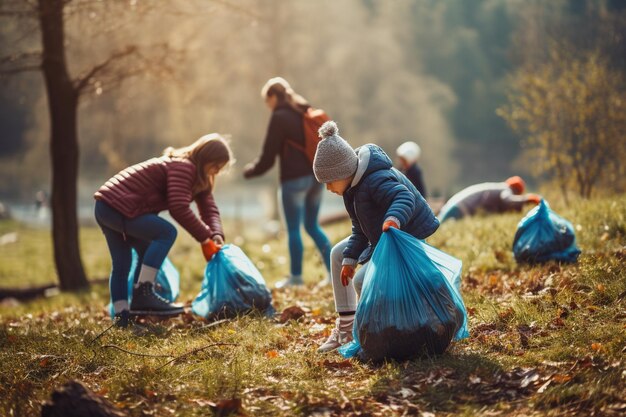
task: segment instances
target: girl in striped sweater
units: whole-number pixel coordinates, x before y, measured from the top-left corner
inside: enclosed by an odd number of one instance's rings
[[[233,160],[231,150],[223,137],[217,134],[208,134],[189,146],[176,149],[167,147],[161,157],[153,158],[125,169],[107,181],[95,194],[95,217],[105,236],[112,259],[112,271],[110,277],[110,289],[117,326],[127,327],[129,316],[142,314],[175,315],[183,311],[182,305],[169,302],[154,292],[154,283],[158,272],[177,235],[175,226],[157,214],[167,209],[171,216],[199,242],[207,262],[225,241],[219,212],[212,194],[216,175]],[[128,305],[127,281],[132,261],[132,248],[138,253],[140,268],[136,269],[131,306]],[[197,206],[199,217],[191,210],[190,204],[194,200]]]

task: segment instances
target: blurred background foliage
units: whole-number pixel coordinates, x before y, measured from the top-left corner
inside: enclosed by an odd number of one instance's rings
[[[626,2],[617,0],[435,0],[387,2],[372,0],[311,1],[251,0],[175,0],[164,2],[73,0],[66,8],[67,59],[72,75],[79,75],[116,52],[129,47],[138,48],[142,54],[163,54],[163,66],[133,71],[133,63],[127,63],[130,77],[119,83],[103,77],[91,83],[79,109],[79,133],[81,152],[80,195],[84,202],[105,179],[124,167],[159,153],[165,147],[189,144],[201,135],[213,131],[232,134],[232,144],[239,163],[223,181],[241,183],[240,167],[259,153],[269,116],[258,91],[271,76],[282,75],[315,106],[323,108],[339,123],[341,134],[355,146],[374,141],[391,153],[404,140],[415,140],[422,148],[422,167],[433,196],[448,196],[471,183],[502,179],[512,174],[535,176],[535,184],[553,177],[533,152],[533,133],[518,127],[518,133],[507,124],[506,116],[526,89],[520,89],[520,80],[545,70],[546,61],[558,65],[592,56],[615,96],[613,100],[625,102],[623,74],[626,68]],[[0,82],[0,199],[31,199],[37,189],[47,189],[50,182],[47,103],[41,75],[38,71],[4,75]],[[1,18],[0,49],[4,57],[37,50],[41,39],[36,21],[28,18]],[[623,175],[613,175],[597,187],[623,190]],[[272,185],[275,172],[261,181]],[[559,82],[547,79],[550,87],[556,88]]]

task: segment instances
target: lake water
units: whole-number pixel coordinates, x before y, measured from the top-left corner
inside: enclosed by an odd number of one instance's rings
[[[274,218],[273,212],[280,207],[277,203],[278,199],[275,189],[267,187],[246,188],[242,187],[218,188],[215,196],[221,215],[224,219],[237,220],[245,223],[249,220],[259,224],[259,220]],[[30,204],[20,202],[2,201],[8,206],[13,218],[32,226],[41,227],[49,227],[51,222],[49,207],[36,208],[34,203]],[[320,211],[320,217],[337,214],[345,211],[342,198],[325,190]],[[80,199],[78,207],[78,216],[81,224],[95,224],[93,214],[94,200],[87,197]],[[170,218],[166,212],[161,214],[166,218]],[[191,206],[195,210],[195,204]]]

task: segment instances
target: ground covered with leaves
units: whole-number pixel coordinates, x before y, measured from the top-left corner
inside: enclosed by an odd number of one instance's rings
[[[573,222],[582,254],[577,264],[516,265],[510,248],[520,214],[482,217],[444,224],[428,242],[463,260],[463,295],[469,314],[470,338],[454,343],[445,355],[400,363],[392,362],[376,366],[343,359],[337,353],[318,355],[315,348],[328,336],[335,320],[331,288],[314,285],[325,275],[319,259],[307,241],[305,258],[306,287],[272,292],[277,316],[271,319],[254,316],[210,323],[188,314],[168,321],[146,321],[130,330],[108,329],[110,321],[104,307],[108,300],[108,287],[94,283],[90,292],[57,295],[27,303],[4,299],[0,307],[0,414],[8,416],[37,415],[53,389],[70,380],[77,380],[132,416],[188,416],[221,415],[276,416],[312,415],[319,416],[485,415],[492,416],[577,415],[618,416],[626,411],[626,197],[552,205],[554,210]],[[0,223],[0,279],[2,286],[43,284],[55,281],[48,233],[7,221]],[[232,225],[233,238],[254,261],[271,285],[288,272],[285,237],[273,240],[238,232]],[[190,302],[198,292],[203,272],[203,261],[196,243],[181,232],[170,257],[181,273],[182,301]],[[104,240],[97,229],[81,229],[82,250],[87,271],[92,278],[106,277],[110,263]],[[345,223],[327,229],[334,242],[350,231]]]

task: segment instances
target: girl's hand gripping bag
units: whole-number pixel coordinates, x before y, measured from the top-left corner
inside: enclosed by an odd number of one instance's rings
[[[461,261],[400,230],[391,228],[388,232],[384,233],[376,247],[364,279],[362,292],[356,312],[354,330],[355,341],[338,349],[346,358],[358,355],[361,359],[375,362],[387,359],[405,360],[425,355],[443,353],[453,339],[458,340],[468,336],[466,311],[460,293]]]
[[[574,230],[571,223],[559,216],[550,209],[548,204],[543,198],[538,206],[530,210],[524,218],[519,222],[513,243],[513,250],[516,261],[520,263],[540,263],[552,260],[563,262],[575,262],[581,252],[576,246]]]
[[[224,246],[207,264],[202,285],[201,291],[192,303],[192,309],[193,313],[211,320],[219,318],[229,318],[255,310],[260,311],[267,315],[273,314],[274,310],[271,304],[271,292],[267,289],[264,279],[258,270],[238,246],[230,244]]]
[[[163,297],[169,302],[174,302],[179,297],[180,274],[170,260],[166,258],[157,274],[154,288],[156,293]],[[132,262],[128,279],[128,303],[131,304],[134,282],[134,278],[138,264],[138,256],[134,248],[132,251]],[[109,303],[109,311],[112,319],[114,315],[112,302]]]

